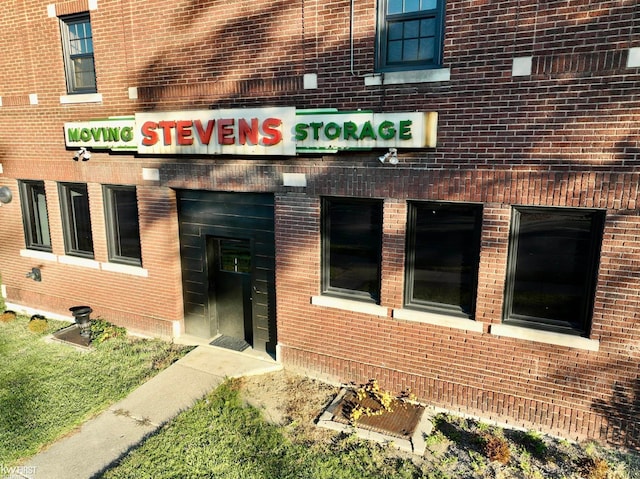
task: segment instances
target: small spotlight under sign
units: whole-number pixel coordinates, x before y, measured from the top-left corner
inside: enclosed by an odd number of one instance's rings
[[[85,147],[81,147],[73,156],[73,160],[76,161],[80,160],[85,161],[89,160],[91,157],[91,153]]]

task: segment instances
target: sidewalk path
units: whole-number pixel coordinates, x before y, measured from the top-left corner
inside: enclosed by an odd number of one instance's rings
[[[184,357],[135,390],[127,397],[96,417],[83,424],[77,433],[68,436],[55,443],[49,448],[33,457],[25,464],[18,468],[20,474],[14,474],[11,478],[44,479],[90,479],[96,477],[152,433],[179,413],[188,408],[227,378],[261,374],[281,369],[281,365],[270,359],[245,352],[241,353],[211,346],[199,346]]]

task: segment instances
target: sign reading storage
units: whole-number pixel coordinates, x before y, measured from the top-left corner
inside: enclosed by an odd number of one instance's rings
[[[437,112],[376,113],[368,111],[342,112],[335,110],[297,110],[291,107],[273,108],[206,110],[189,110],[173,112],[154,112],[136,113],[134,117],[119,117],[65,124],[65,142],[68,147],[84,147],[115,150],[132,150],[141,154],[198,155],[266,155],[293,156],[301,152],[329,153],[344,150],[383,148],[432,148],[436,146],[437,130]]]

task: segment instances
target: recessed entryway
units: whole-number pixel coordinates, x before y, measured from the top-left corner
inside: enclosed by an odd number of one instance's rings
[[[178,204],[186,334],[212,340],[216,339],[222,346],[240,350],[249,346],[256,350],[275,353],[276,336],[275,325],[275,263],[274,198],[273,194],[235,193],[188,190],[178,192]]]

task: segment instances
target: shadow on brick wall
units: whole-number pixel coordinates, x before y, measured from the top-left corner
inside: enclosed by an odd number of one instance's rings
[[[592,404],[592,408],[601,415],[605,417],[606,424],[601,431],[602,436],[607,438],[609,442],[622,445],[631,449],[640,449],[640,423],[637,421],[640,416],[640,378],[625,384],[620,381],[615,381],[612,390],[611,398],[607,401],[596,399]]]

